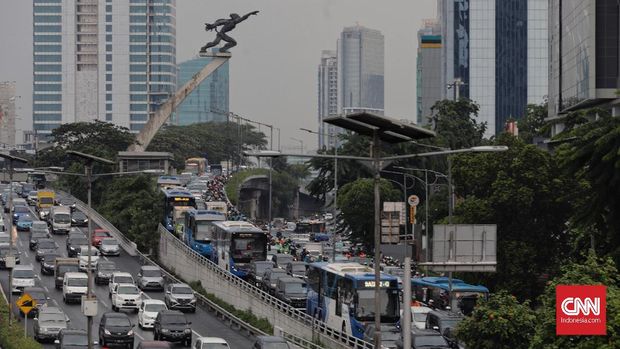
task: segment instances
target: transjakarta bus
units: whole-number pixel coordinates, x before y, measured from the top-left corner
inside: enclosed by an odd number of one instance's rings
[[[190,172],[195,175],[200,176],[206,173],[207,167],[207,159],[205,158],[189,158],[185,160],[185,172]]]
[[[437,307],[444,308],[449,305],[449,279],[446,277],[424,277],[422,278],[412,278],[411,282],[412,286],[412,295],[419,301],[426,303],[432,299]],[[460,311],[467,316],[472,312],[478,299],[488,299],[489,293],[488,288],[478,285],[470,285],[459,279],[452,279],[452,289],[453,295],[452,300],[451,309]]]
[[[159,188],[164,189],[168,189],[176,187],[181,187],[182,183],[179,177],[173,176],[160,176],[158,179],[157,184]]]
[[[267,237],[265,232],[248,222],[244,221],[224,221],[212,223],[215,228],[216,239],[213,243],[212,260],[222,268],[243,279],[247,279],[251,261],[265,261],[267,257]]]
[[[213,226],[213,222],[218,221],[226,221],[226,215],[217,211],[191,209],[185,212],[184,235],[184,242],[191,248],[198,253],[210,259],[212,254],[212,241],[215,240],[215,227]]]
[[[306,313],[324,322],[330,327],[336,329],[340,328],[342,332],[363,339],[365,329],[367,324],[373,326],[375,314],[375,277],[373,268],[356,263],[331,263],[319,262],[310,264],[308,272],[308,293]],[[385,274],[380,275],[381,324],[394,325],[398,323],[400,318],[399,305],[399,289],[397,277]]]
[[[191,207],[196,208],[195,197],[188,191],[183,189],[177,188],[173,188],[171,189],[162,189],[165,197],[164,200],[164,216],[162,224],[167,228],[170,232],[175,233],[173,222],[173,208],[176,207],[187,206]]]

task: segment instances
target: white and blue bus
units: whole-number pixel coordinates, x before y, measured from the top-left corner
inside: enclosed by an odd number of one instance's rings
[[[265,232],[248,222],[244,221],[225,221],[212,223],[215,228],[216,239],[212,242],[213,246],[212,260],[222,268],[243,279],[247,279],[249,272],[250,263],[253,261],[265,261],[267,257],[267,236]]]
[[[195,251],[209,259],[211,259],[212,251],[212,243],[216,238],[213,222],[226,220],[226,215],[222,212],[211,210],[201,210],[191,209],[185,212],[183,240],[186,244]]]
[[[174,212],[174,207],[189,207],[196,208],[196,204],[194,196],[188,191],[184,189],[178,188],[174,188],[170,189],[161,189],[164,194],[164,214],[162,223],[167,230],[174,234],[175,232],[175,228],[173,224],[174,218],[173,216]]]
[[[308,272],[308,293],[306,313],[324,322],[330,327],[336,329],[340,328],[342,332],[363,339],[365,329],[367,324],[375,322],[375,277],[373,268],[356,263],[331,263],[319,262],[310,264]],[[381,323],[387,325],[396,325],[400,320],[399,304],[400,292],[397,278],[393,276],[382,273],[380,277]]]
[[[487,300],[489,296],[489,290],[485,286],[479,285],[470,285],[459,279],[452,279],[452,297],[450,297],[450,285],[448,277],[424,277],[422,278],[412,278],[411,282],[412,288],[412,295],[417,300],[426,303],[433,299],[434,304],[441,309],[446,309],[449,305],[452,310],[459,311],[466,315],[471,314],[478,300]]]

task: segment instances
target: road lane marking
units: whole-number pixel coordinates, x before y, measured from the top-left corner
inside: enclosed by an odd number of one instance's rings
[[[142,340],[144,340],[146,339],[142,336],[136,331],[134,331],[134,334]]]
[[[24,250],[24,255],[25,253],[26,257],[30,258],[28,251]]]

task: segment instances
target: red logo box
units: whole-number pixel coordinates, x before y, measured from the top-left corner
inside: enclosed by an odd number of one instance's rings
[[[606,286],[583,285],[579,286],[575,285],[558,285],[556,288],[556,335],[606,335]]]

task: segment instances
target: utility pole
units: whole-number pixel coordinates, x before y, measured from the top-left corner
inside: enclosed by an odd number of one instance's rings
[[[460,86],[465,84],[460,78],[456,78],[453,82],[454,83],[447,84],[449,90],[451,88],[453,89],[454,97],[454,101],[458,101],[460,98]]]

